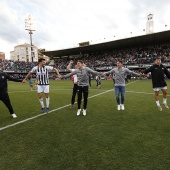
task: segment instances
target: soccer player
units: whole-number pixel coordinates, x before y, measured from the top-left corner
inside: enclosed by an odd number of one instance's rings
[[[128,79],[126,74],[125,77],[125,82],[128,83]]]
[[[28,73],[23,81],[24,84],[31,75],[33,74],[31,73],[36,73],[36,77],[38,81],[37,89],[39,101],[41,105],[41,112],[43,113],[45,112],[45,108],[43,100],[42,93],[44,93],[46,98],[46,111],[48,114],[49,110],[49,105],[50,101],[49,94],[49,71],[55,71],[56,74],[59,75],[59,73],[57,69],[51,66],[45,66],[46,62],[44,58],[40,58],[38,61],[38,66],[33,67],[31,71]]]
[[[116,97],[117,105],[117,109],[119,110],[123,110],[125,109],[124,105],[125,95],[125,78],[127,74],[133,74],[137,76],[140,76],[140,74],[134,72],[129,70],[129,69],[123,67],[122,61],[120,60],[118,60],[117,63],[117,67],[112,69],[112,70],[109,71],[104,73],[104,75],[113,73],[115,75],[114,77],[115,85],[114,83]],[[119,97],[120,96],[121,93],[121,102]]]
[[[165,107],[165,108],[169,109],[168,105],[167,104],[167,84],[166,84],[164,75],[166,75],[169,79],[170,77],[170,73],[165,66],[161,64],[161,58],[162,57],[158,56],[155,61],[155,64],[144,71],[143,73],[146,74],[150,72],[151,72],[152,81],[153,89],[155,93],[155,98],[156,104],[159,110],[162,111],[162,108],[159,101],[159,91],[161,90],[163,94],[163,104]]]
[[[97,76],[96,79],[97,85],[96,85],[99,90],[101,87],[101,76]]]
[[[16,79],[11,77],[5,73],[3,73],[1,67],[0,70],[0,100],[5,104],[9,111],[12,117],[13,118],[17,118],[16,114],[15,114],[12,106],[10,100],[8,93],[7,82],[7,80],[9,80],[17,82],[22,82],[22,80]]]
[[[38,90],[37,86],[38,84],[38,80],[37,79],[34,81],[35,89]]]
[[[29,84],[31,92],[33,89],[33,81],[30,77],[29,80]]]
[[[78,69],[77,69],[71,73],[63,76],[60,75],[59,78],[67,78],[71,76],[76,74],[78,78],[78,107],[77,116],[79,116],[81,111],[81,105],[82,95],[83,93],[84,100],[84,104],[83,115],[86,116],[86,112],[88,97],[89,80],[89,73],[98,74],[96,75],[101,75],[102,73],[95,71],[89,68],[84,66],[84,64],[82,60],[78,60],[77,63]]]
[[[77,75],[75,75],[77,74],[73,75],[73,82],[74,82],[72,94],[71,102],[71,106],[72,108],[75,102],[75,98],[77,93],[78,86],[77,81]],[[73,63],[72,59],[67,67],[67,69],[71,72],[76,71],[74,70],[79,68],[77,66],[76,64],[75,67],[75,68],[76,69],[71,69],[71,66]]]
[[[91,74],[89,74],[89,88],[91,88]]]

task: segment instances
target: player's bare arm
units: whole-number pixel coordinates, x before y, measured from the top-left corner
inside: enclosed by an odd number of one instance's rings
[[[22,83],[25,83],[27,80],[32,74],[30,71],[23,80]]]
[[[53,69],[58,76],[60,75],[58,69],[55,68]]]
[[[71,73],[71,65],[73,64],[73,60],[72,59],[67,67],[67,71],[68,69]]]

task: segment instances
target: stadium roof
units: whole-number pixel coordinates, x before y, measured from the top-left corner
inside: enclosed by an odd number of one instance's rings
[[[46,51],[42,53],[52,58],[66,56],[77,55],[82,54],[93,53],[97,52],[121,49],[133,47],[136,47],[150,45],[154,45],[162,43],[170,43],[170,32],[169,30],[167,31],[157,33],[149,34],[136,37],[134,37],[123,39],[113,41],[97,44],[90,45],[82,47],[78,47],[74,48],[66,49],[51,51]]]

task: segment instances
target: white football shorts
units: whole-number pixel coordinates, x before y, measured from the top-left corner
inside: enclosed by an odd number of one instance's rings
[[[165,87],[159,87],[153,88],[154,91],[167,90],[167,86],[163,86]]]
[[[37,92],[40,93],[49,93],[49,85],[37,85]]]

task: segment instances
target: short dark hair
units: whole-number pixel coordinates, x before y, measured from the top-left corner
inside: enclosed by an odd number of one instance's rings
[[[45,61],[45,59],[43,58],[39,58],[38,60],[38,64],[39,63],[43,61]]]
[[[122,60],[117,60],[117,62],[120,62],[122,64],[123,63]]]
[[[79,62],[82,64],[85,63],[81,60],[76,61]]]
[[[161,59],[161,56],[157,56],[156,59]]]

